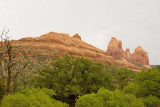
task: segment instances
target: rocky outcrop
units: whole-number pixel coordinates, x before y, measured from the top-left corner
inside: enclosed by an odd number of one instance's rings
[[[112,37],[111,41],[109,43],[107,51],[107,55],[113,56],[115,58],[124,58],[129,62],[134,64],[138,66],[143,66],[147,68],[150,68],[148,55],[146,51],[143,50],[141,46],[139,46],[135,49],[134,53],[130,53],[130,49],[127,48],[125,52],[122,48],[122,42],[113,37]]]
[[[77,39],[81,40],[81,37],[77,34],[76,33],[73,37],[73,38],[77,38]]]
[[[147,52],[146,52],[141,48],[143,47],[138,46],[135,50],[135,51],[132,55],[131,61],[137,64],[138,64],[142,65],[146,67],[150,66],[149,63],[148,55]]]
[[[109,56],[118,57],[122,57],[123,56],[122,43],[122,42],[113,37],[112,38],[110,42],[109,41],[107,53]]]
[[[120,67],[122,67],[134,70],[135,71],[140,71],[145,68],[143,68],[132,63],[147,65],[145,66],[149,66],[149,63],[147,53],[140,48],[140,47],[136,49],[134,53],[132,55],[127,48],[125,52],[122,48],[122,42],[113,37],[108,46],[108,48],[107,52],[99,49],[81,40],[81,37],[77,34],[76,34],[72,37],[70,37],[70,35],[62,33],[50,32],[39,37],[33,38],[23,38],[17,41],[18,44],[21,45],[27,55],[32,56],[32,57],[35,56],[37,57],[42,56],[55,58],[56,57],[61,57],[66,53],[74,56],[75,57],[82,56],[90,59],[93,61],[97,62],[101,62],[105,64],[114,65]],[[120,58],[123,60],[115,60],[115,58]]]

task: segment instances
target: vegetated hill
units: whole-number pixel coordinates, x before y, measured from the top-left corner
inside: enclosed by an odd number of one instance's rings
[[[66,53],[74,56],[75,57],[82,56],[91,59],[92,61],[106,63],[110,65],[114,65],[119,67],[123,67],[134,70],[135,71],[140,71],[147,68],[139,64],[139,65],[134,63],[127,59],[122,57],[119,58],[115,57],[117,58],[108,55],[108,52],[101,50],[93,46],[88,44],[81,40],[81,37],[77,34],[76,34],[72,37],[71,37],[67,34],[52,32],[50,32],[39,37],[33,38],[31,37],[23,38],[17,41],[15,41],[16,44],[14,45],[19,45],[23,51],[24,55],[31,58],[33,64],[34,63],[38,61],[33,60],[34,58],[40,60],[42,64],[47,64],[47,62],[51,62],[52,59],[57,57],[61,57]]]
[[[160,65],[150,65],[151,67],[156,68],[159,66],[160,66]]]

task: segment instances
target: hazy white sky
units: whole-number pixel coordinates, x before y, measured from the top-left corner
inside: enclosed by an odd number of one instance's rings
[[[18,39],[24,37],[36,37],[41,35],[52,31],[62,33],[67,33],[72,36],[77,32],[82,38],[82,40],[90,44],[103,50],[107,50],[107,46],[112,36],[116,37],[118,39],[122,40],[123,44],[123,49],[130,48],[132,53],[135,48],[139,45],[143,47],[146,52],[147,50],[150,60],[150,64],[160,64],[160,43],[159,45],[160,39],[160,0],[0,0],[0,32],[4,26],[10,29],[10,34],[13,35],[13,39]]]

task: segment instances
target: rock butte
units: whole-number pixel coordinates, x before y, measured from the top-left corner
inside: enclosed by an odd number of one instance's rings
[[[140,47],[136,48],[134,53],[132,55],[129,51],[129,49],[126,49],[126,51],[123,51],[122,46],[122,42],[116,39],[117,38],[112,38],[108,46],[108,50],[106,51],[101,50],[89,44],[82,41],[80,36],[77,34],[76,34],[72,37],[71,37],[67,34],[52,32],[50,32],[39,37],[33,38],[29,37],[25,38],[23,38],[17,41],[20,46],[25,47],[27,51],[27,49],[32,49],[33,51],[30,51],[34,53],[28,53],[28,55],[46,56],[51,57],[62,57],[65,53],[70,54],[76,57],[81,56],[88,58],[95,62],[99,62],[106,63],[110,65],[114,65],[120,67],[131,69],[138,72],[144,69],[149,69],[150,67],[147,53]],[[49,53],[46,51],[50,49],[51,50],[57,50],[61,52],[58,55],[53,52],[54,53]],[[34,51],[35,50],[36,51],[40,51],[39,54],[35,54]],[[142,66],[140,66],[136,65],[138,64]],[[32,44],[31,46],[29,45]]]
[[[148,56],[147,52],[144,51],[141,46],[138,46],[135,50],[133,54],[130,53],[130,49],[126,49],[126,50],[125,52],[122,48],[122,42],[113,37],[112,37],[111,41],[110,41],[108,46],[107,55],[112,56],[115,58],[123,58],[129,61],[129,62],[144,66],[144,67],[149,68],[150,68]]]

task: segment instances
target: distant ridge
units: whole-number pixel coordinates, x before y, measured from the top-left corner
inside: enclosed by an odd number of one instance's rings
[[[110,65],[114,65],[120,67],[122,67],[134,70],[135,71],[141,71],[141,70],[150,68],[149,61],[147,63],[147,59],[145,59],[146,63],[143,64],[143,58],[139,57],[136,58],[138,59],[133,58],[133,60],[131,60],[127,57],[124,57],[125,53],[127,56],[128,54],[129,50],[123,51],[122,48],[122,42],[117,40],[116,38],[112,38],[111,42],[109,44],[108,50],[106,51],[101,50],[93,46],[88,44],[81,40],[81,37],[77,34],[73,35],[75,36],[70,37],[70,35],[62,33],[51,32],[38,37],[33,38],[31,37],[23,38],[17,41],[21,46],[27,50],[33,50],[29,52],[31,53],[26,52],[27,55],[34,56],[38,56],[57,57],[61,57],[66,53],[72,55],[76,57],[81,56],[91,59],[92,61],[106,63]],[[148,55],[146,54],[144,50],[142,54],[141,49],[142,51],[141,47],[138,47],[135,51],[135,53],[131,54],[129,52],[129,55],[133,56],[136,55]],[[141,60],[140,61],[136,63],[136,60],[139,60]],[[32,43],[32,47],[28,45]],[[59,53],[54,53],[57,51],[59,51]],[[116,50],[113,52],[111,51]]]

